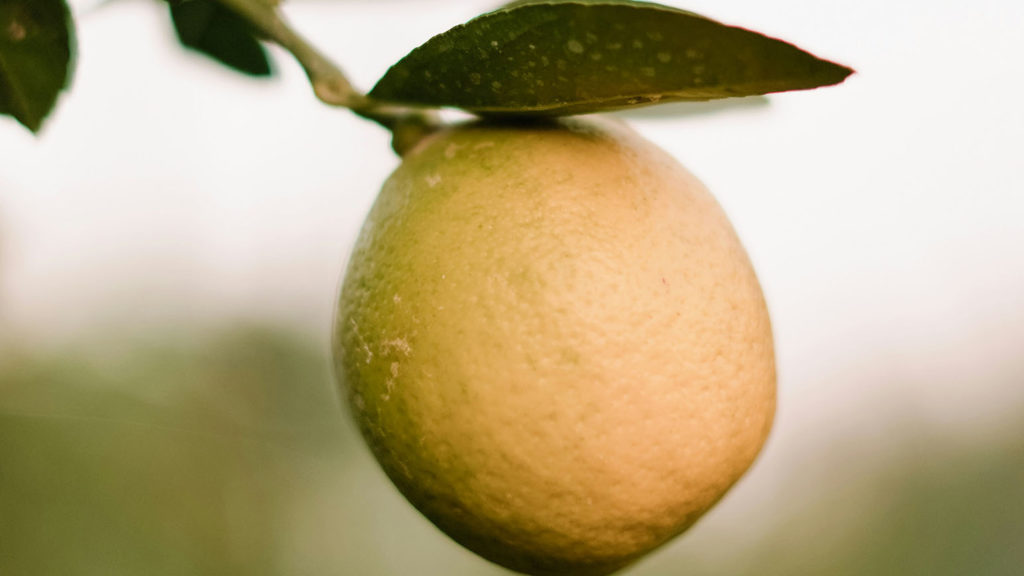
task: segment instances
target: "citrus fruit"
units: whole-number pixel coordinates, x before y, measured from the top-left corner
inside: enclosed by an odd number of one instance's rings
[[[702,184],[668,155],[624,125],[608,120],[589,119],[520,125],[478,123],[454,127],[429,136],[409,152],[376,199],[349,261],[335,321],[335,369],[363,435],[387,475],[414,506],[456,541],[495,563],[533,575],[596,576],[613,573],[688,528],[747,471],[769,432],[775,407],[775,372],[771,329],[761,289],[745,252],[720,207]]]

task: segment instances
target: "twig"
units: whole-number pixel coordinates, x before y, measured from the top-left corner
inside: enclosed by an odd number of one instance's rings
[[[437,111],[376,103],[354,88],[342,70],[289,26],[278,10],[273,0],[216,0],[224,6],[244,18],[267,38],[291,53],[304,70],[318,99],[329,105],[349,108],[358,115],[374,121],[393,132],[393,147],[398,154],[404,154],[417,140],[442,126]]]

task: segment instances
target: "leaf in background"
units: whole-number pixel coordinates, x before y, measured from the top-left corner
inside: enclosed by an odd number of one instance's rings
[[[32,132],[38,132],[44,119],[53,109],[60,91],[67,86],[72,74],[74,45],[73,21],[64,0],[0,0],[0,114],[12,116]]]
[[[839,83],[853,70],[818,58],[787,43],[751,31],[722,24],[689,12],[654,4],[621,0],[560,1],[531,0],[517,2],[434,37],[393,66],[369,94],[372,98],[385,102],[458,107],[476,113],[562,115],[588,113],[670,101],[697,101],[812,88]]]
[[[180,0],[172,2],[170,8],[172,19],[178,38],[182,45],[202,53],[240,72],[253,76],[271,76],[270,58],[250,26],[244,19],[212,0]]]

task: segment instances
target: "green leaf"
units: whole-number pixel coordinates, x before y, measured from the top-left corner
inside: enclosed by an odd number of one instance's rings
[[[818,58],[790,44],[745,29],[729,26],[689,12],[655,4],[622,0],[561,1],[527,0],[513,3],[432,38],[392,67],[369,94],[382,102],[456,107],[482,114],[572,115],[674,101],[698,101],[812,88],[839,83],[853,70]]]
[[[64,0],[0,0],[0,114],[11,116],[34,133],[38,132],[44,120],[54,107],[59,93],[68,85],[73,69],[74,37],[73,21]]]
[[[241,17],[212,0],[179,0],[171,3],[170,11],[177,36],[182,45],[206,55],[244,74],[261,77],[270,76],[272,72],[268,55],[263,46],[254,34],[248,22]]]

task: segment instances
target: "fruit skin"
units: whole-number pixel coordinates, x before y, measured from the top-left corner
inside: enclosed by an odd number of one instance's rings
[[[723,496],[753,462],[771,427],[775,405],[775,370],[771,329],[762,293],[747,256],[719,206],[703,186],[671,157],[620,123],[589,119],[519,126],[479,123],[444,130],[419,143],[385,184],[366,221],[348,265],[337,312],[334,343],[336,373],[366,441],[391,480],[415,507],[455,540],[493,562],[533,575],[598,576],[612,573],[685,530]]]

